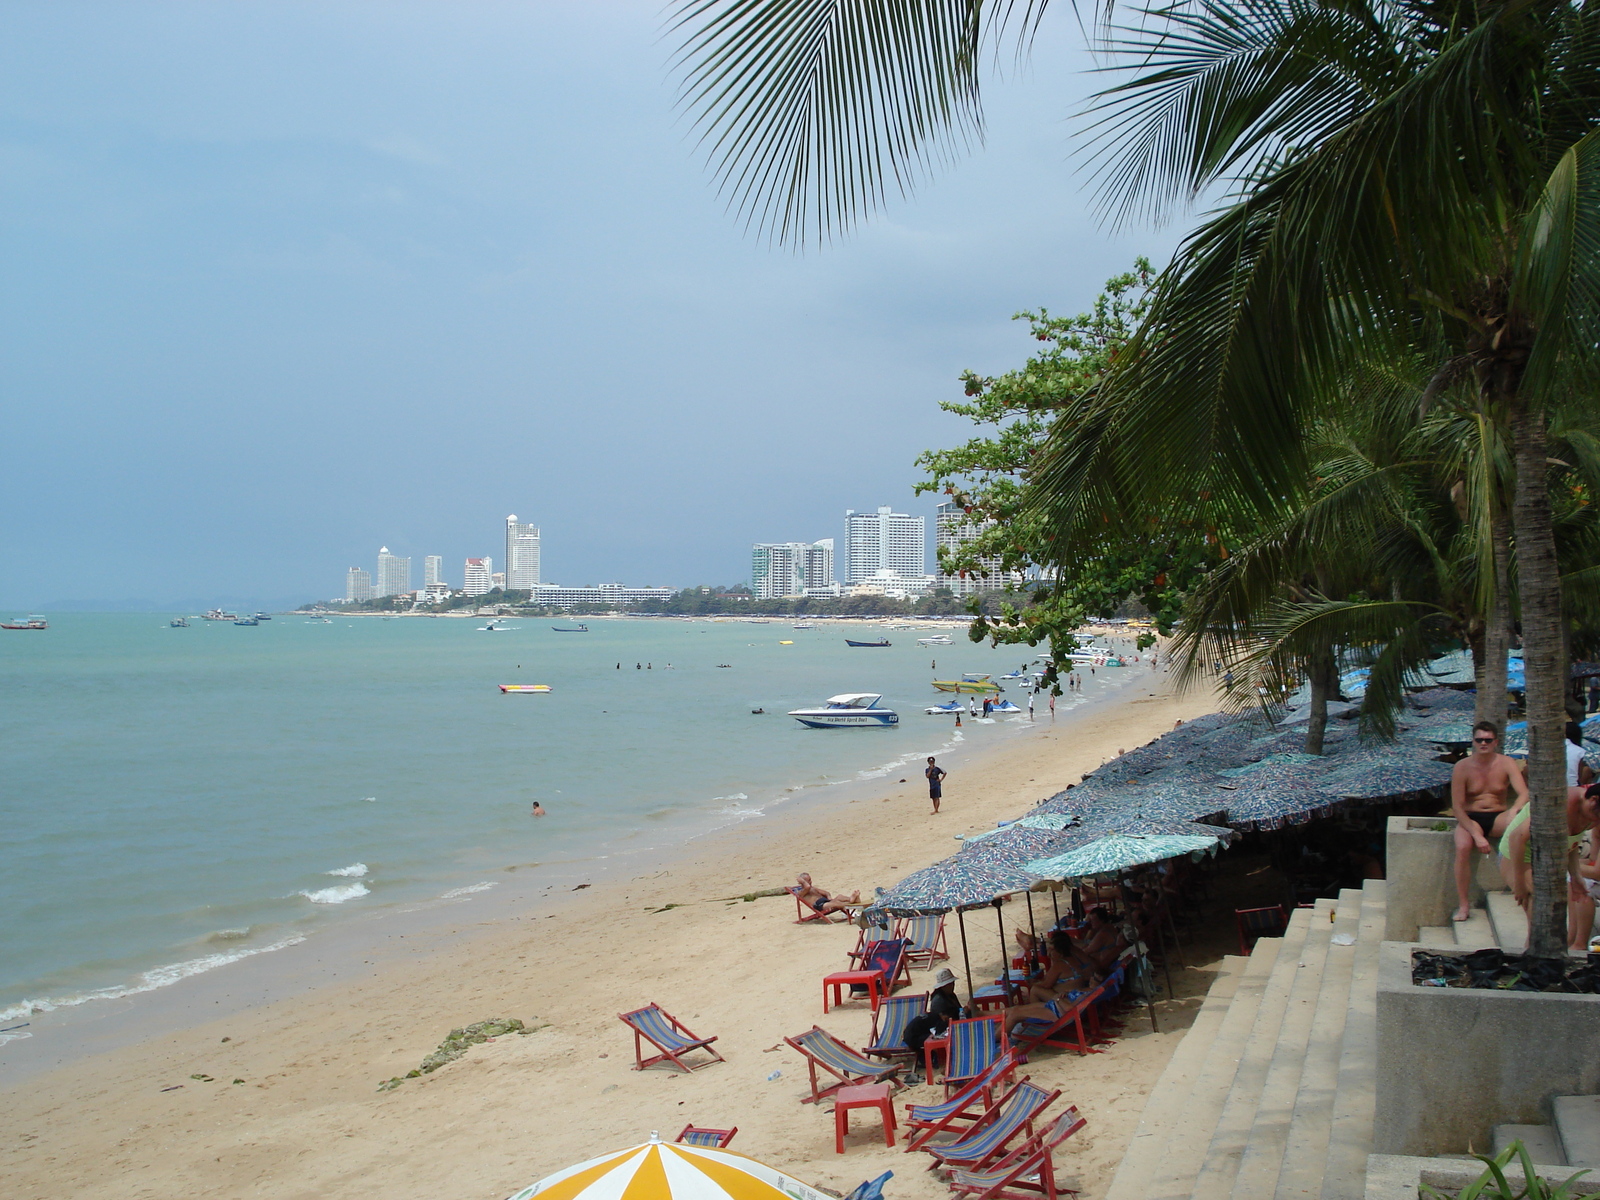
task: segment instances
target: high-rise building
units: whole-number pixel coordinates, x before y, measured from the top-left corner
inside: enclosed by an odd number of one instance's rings
[[[871,513],[847,510],[847,582],[855,584],[888,570],[905,577],[920,577],[926,574],[926,517],[895,513],[886,505]]]
[[[757,599],[775,599],[803,594],[808,588],[826,589],[833,583],[833,541],[829,539],[813,543],[778,543],[753,545],[751,576],[753,593]]]
[[[436,555],[429,555],[424,558],[424,578],[423,583],[425,589],[443,583],[442,556]]]
[[[391,555],[386,546],[381,548],[378,554],[375,596],[380,598],[411,591],[411,558]]]
[[[364,568],[352,567],[347,570],[347,579],[345,595],[346,602],[364,602],[373,599],[372,579],[370,574]]]
[[[505,575],[506,589],[530,591],[541,584],[540,543],[539,527],[530,523],[519,523],[514,513],[506,518],[506,544]]]
[[[978,592],[996,590],[1020,584],[1024,578],[1020,571],[1002,571],[1000,556],[985,556],[977,560],[977,570],[968,572],[966,576],[939,571],[935,586],[947,587],[959,598]],[[995,525],[995,521],[975,522],[961,507],[948,500],[938,504],[936,520],[936,549],[949,553],[957,551],[981,532]]]
[[[486,594],[493,589],[493,577],[492,558],[469,558],[465,559],[463,593],[468,596],[478,596]]]

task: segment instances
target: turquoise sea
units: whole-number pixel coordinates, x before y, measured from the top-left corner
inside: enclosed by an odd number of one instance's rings
[[[509,867],[530,872],[682,843],[707,828],[747,819],[813,788],[885,775],[928,755],[1014,733],[1022,718],[964,725],[920,711],[940,699],[929,682],[965,671],[1005,672],[1026,660],[1026,650],[969,644],[919,648],[915,639],[932,631],[873,627],[855,637],[888,635],[890,649],[847,649],[842,627],[670,620],[591,620],[589,634],[554,633],[550,619],[510,621],[514,632],[484,633],[482,619],[336,618],[328,625],[287,613],[253,628],[195,619],[184,629],[155,614],[58,614],[46,632],[0,632],[0,832],[6,869],[0,874],[0,1031],[29,1012],[151,989],[299,940],[347,914],[497,885]],[[784,712],[845,691],[878,691],[902,716],[898,730],[806,730]],[[501,695],[497,683],[550,683],[549,695]],[[1087,691],[1087,700],[1134,674],[1104,670]]]

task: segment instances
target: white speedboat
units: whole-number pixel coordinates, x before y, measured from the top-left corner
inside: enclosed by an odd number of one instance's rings
[[[898,713],[880,705],[881,694],[838,694],[827,699],[821,707],[792,710],[788,713],[810,728],[891,727],[898,725]]]
[[[516,631],[516,627],[497,624],[494,620],[490,620],[484,627],[478,627],[478,631],[487,632],[507,632]]]
[[[927,637],[917,639],[917,644],[924,647],[931,646],[944,646],[953,644],[950,636],[945,634],[937,634]]]

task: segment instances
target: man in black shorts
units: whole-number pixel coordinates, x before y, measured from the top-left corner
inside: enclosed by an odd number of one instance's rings
[[[932,803],[932,810],[935,815],[939,812],[940,801],[942,797],[942,780],[948,772],[937,766],[933,756],[928,756],[925,774],[928,781],[930,799]]]
[[[1466,921],[1470,915],[1470,889],[1474,866],[1473,853],[1492,853],[1494,841],[1503,835],[1513,816],[1511,794],[1518,800],[1527,798],[1527,787],[1517,762],[1499,752],[1499,727],[1491,721],[1479,721],[1472,730],[1473,753],[1454,764],[1451,783],[1452,811],[1458,822],[1454,834],[1458,907],[1452,917],[1456,921]]]

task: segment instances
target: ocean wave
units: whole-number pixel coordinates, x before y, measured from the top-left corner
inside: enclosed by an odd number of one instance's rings
[[[0,1046],[11,1041],[24,1039],[32,1037],[32,1033],[24,1031],[9,1031],[5,1032],[0,1032]]]
[[[453,889],[441,895],[440,899],[452,899],[486,891],[496,886],[497,882],[481,882],[476,884]]]
[[[340,904],[352,899],[369,894],[370,890],[364,884],[358,882],[350,884],[334,886],[314,891],[303,890],[296,893],[314,903],[325,904]]]
[[[210,954],[197,958],[160,966],[141,973],[132,984],[108,987],[60,997],[26,999],[0,1011],[0,1024],[10,1023],[17,1018],[78,1006],[95,1001],[117,999],[152,991],[256,955],[277,951],[306,941],[305,935],[294,935],[266,945]],[[21,1033],[10,1036],[29,1036]]]
[[[328,871],[324,874],[331,876],[354,878],[361,878],[367,875],[369,870],[366,864],[357,862],[348,866]]]
[[[730,817],[741,820],[754,818],[765,817],[765,813],[759,809],[744,807],[738,804],[730,804],[718,809],[719,815]]]
[[[712,797],[713,802],[722,802],[731,801],[735,802],[748,800],[749,796],[745,793],[740,792],[724,796]]]
[[[204,940],[210,943],[223,943],[245,939],[252,933],[252,927],[231,928],[216,930],[207,935]]]

